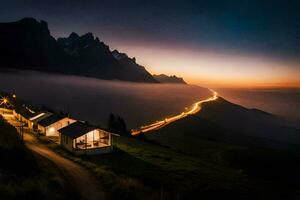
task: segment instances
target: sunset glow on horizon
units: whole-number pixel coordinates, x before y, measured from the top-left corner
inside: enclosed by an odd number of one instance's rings
[[[174,48],[161,47],[156,45],[150,46],[151,45],[116,44],[113,46],[127,53],[131,57],[135,57],[138,63],[144,66],[147,70],[153,74],[160,74],[175,75],[183,78],[189,83],[213,88],[220,87],[290,87],[300,87],[300,77],[299,66],[297,63],[287,62],[261,56],[247,55],[241,55],[225,53],[215,52],[207,50],[199,50],[183,48],[178,47]]]
[[[2,21],[15,21],[23,17],[28,16],[47,21],[52,35],[56,38],[69,36],[73,31],[80,35],[90,32],[110,47],[110,51],[116,49],[126,54],[130,57],[135,57],[138,64],[145,66],[148,71],[155,74],[175,75],[182,77],[189,83],[209,87],[300,87],[300,45],[299,30],[300,24],[299,5],[298,1],[242,1],[238,0],[213,2],[209,1],[148,1],[142,3],[138,1],[91,1],[87,2],[66,0],[59,3],[48,0],[42,1],[32,0],[31,4],[20,1],[7,1],[3,4],[12,9],[5,9],[0,14]]]

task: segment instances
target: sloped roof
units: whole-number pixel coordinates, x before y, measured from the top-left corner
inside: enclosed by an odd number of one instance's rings
[[[37,114],[33,112],[30,112],[27,108],[22,106],[23,107],[19,107],[15,109],[17,113],[23,116],[24,118],[29,119],[32,117],[33,117]]]
[[[58,130],[62,135],[65,135],[73,139],[74,139],[83,135],[87,133],[96,129],[98,129],[97,128],[91,125],[78,121]]]
[[[52,115],[52,113],[45,111],[41,111],[37,113],[36,112],[34,116],[30,118],[30,121],[35,122],[37,122],[51,115]]]
[[[62,119],[66,117],[64,116],[58,115],[52,114],[54,115],[51,115],[47,117],[42,119],[43,120],[38,121],[38,124],[44,127],[46,127],[56,122],[61,120]]]

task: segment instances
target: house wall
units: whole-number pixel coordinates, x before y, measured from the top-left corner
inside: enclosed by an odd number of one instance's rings
[[[31,121],[29,121],[28,125],[29,129],[33,130],[31,129],[33,129],[33,124],[35,124]]]
[[[30,121],[32,123],[29,123],[28,128],[32,130],[33,128],[33,123],[34,122]]]
[[[20,122],[24,122],[26,125],[27,126],[29,127],[30,125],[30,120],[25,118],[25,117],[18,113],[14,110],[13,109],[13,114],[17,120],[18,119]]]
[[[24,122],[25,122],[27,127],[30,127],[32,123],[29,119],[25,119]]]
[[[27,119],[21,115],[19,113],[19,121],[24,122],[22,123],[26,123],[24,125],[28,127],[29,127],[30,123],[31,123],[29,119]]]
[[[20,120],[20,116],[22,116],[14,110],[13,111],[13,115],[14,115],[16,119]]]
[[[4,114],[3,115],[5,114],[12,115],[14,110],[12,110],[4,108],[0,108],[0,114]]]
[[[67,117],[65,118],[64,118],[54,123],[47,127],[46,126],[45,135],[48,136],[59,136],[59,132],[56,130],[58,130],[67,126],[77,121],[75,120]]]
[[[13,110],[13,114],[16,119],[18,115],[18,113],[14,110]]]
[[[37,131],[42,134],[46,135],[46,128],[38,124],[38,128]]]
[[[53,114],[51,113],[45,113],[45,114],[36,119],[30,121],[33,122],[29,124],[29,128],[32,130],[37,130],[38,125],[38,121],[39,121]]]
[[[76,155],[95,155],[108,153],[112,151],[113,150],[113,146],[108,146],[104,147],[92,149],[80,150],[78,150],[72,152]]]
[[[73,152],[74,148],[72,147],[76,146],[74,144],[75,140],[71,138],[64,135],[61,135],[60,138],[60,144],[66,149],[71,152]]]

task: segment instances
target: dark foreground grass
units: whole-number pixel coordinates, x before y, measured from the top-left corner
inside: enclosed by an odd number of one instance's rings
[[[219,127],[198,116],[193,116],[184,119],[157,131],[144,136],[146,140],[168,147],[176,151],[183,152],[193,156],[199,160],[204,161],[229,168],[239,170],[247,179],[246,187],[248,192],[247,196],[257,199],[300,199],[300,157],[299,151],[286,150],[263,147],[262,142],[253,137],[245,136],[241,134],[231,133],[227,130]]]
[[[146,142],[135,138],[119,137],[114,138],[114,149],[113,153],[94,156],[86,156],[76,157],[68,153],[55,143],[49,142],[49,138],[39,137],[43,142],[64,156],[88,168],[98,179],[100,183],[104,185],[108,196],[112,199],[185,199],[201,194],[202,199],[206,199],[226,197],[230,197],[234,199],[240,199],[246,193],[246,189],[243,185],[245,181],[242,173],[238,170],[228,168],[199,160],[184,154],[178,153],[170,149]]]
[[[195,156],[191,156],[154,143],[143,139],[123,137],[118,137],[114,138],[114,149],[113,153],[94,156],[85,156],[77,157],[70,154],[46,137],[39,138],[50,147],[64,156],[80,164],[90,170],[98,179],[99,183],[103,185],[106,191],[107,195],[110,199],[196,199],[229,199],[299,199],[300,195],[299,184],[299,156],[290,152],[268,149],[231,146],[227,144],[213,142],[212,140],[199,142],[209,150],[204,150]]]
[[[67,199],[72,198],[74,193],[72,192],[64,178],[55,168],[52,163],[37,155],[33,155],[25,146],[19,138],[18,134],[15,128],[5,122],[3,118],[0,115],[0,156],[1,160],[0,165],[0,199],[28,199],[32,200],[39,199]]]

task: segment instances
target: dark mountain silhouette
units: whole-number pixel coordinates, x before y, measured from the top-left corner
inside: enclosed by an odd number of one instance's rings
[[[146,137],[159,143],[190,154],[198,154],[208,145],[218,146],[219,145],[238,145],[254,147],[266,147],[280,149],[299,150],[300,138],[300,130],[287,124],[286,121],[277,116],[255,109],[248,109],[238,105],[229,102],[220,97],[216,101],[204,103],[200,112],[196,114],[177,121],[150,134],[146,134]]]
[[[56,41],[50,34],[47,23],[44,21],[38,22],[34,19],[30,18],[25,18],[19,21],[8,23],[0,23],[0,57],[1,55],[0,64],[1,67],[12,68],[30,69],[46,71],[48,70],[55,71],[59,69],[58,64],[66,64],[68,59],[64,52],[59,47]]]
[[[200,116],[205,119],[215,123],[222,127],[223,127],[232,131],[240,133],[247,136],[251,136],[260,138],[264,140],[273,141],[275,145],[275,143],[285,143],[289,146],[298,145],[300,144],[300,130],[294,127],[289,124],[282,118],[278,116],[256,109],[248,109],[238,105],[231,103],[220,97],[217,101],[210,103],[205,103],[199,115]]]
[[[168,76],[164,74],[156,75],[154,73],[153,77],[159,82],[164,83],[168,83],[183,84],[187,84],[183,79],[183,78],[175,76],[176,75],[170,76]]]
[[[113,52],[110,51],[109,47],[102,42],[91,33],[80,36],[75,33],[71,33],[69,37],[56,39],[51,36],[46,21],[39,22],[35,19],[31,18],[25,18],[19,21],[7,23],[0,23],[0,68],[28,69],[40,71],[53,72],[68,74],[87,76],[104,79],[113,79],[137,82],[146,82],[155,83],[157,82],[145,68],[137,64],[135,60],[127,57],[120,59],[115,57]]]
[[[248,109],[231,103],[219,97],[216,101],[208,102],[204,104],[200,112],[177,121],[166,126],[158,130],[143,135],[145,140],[168,147],[173,150],[186,154],[186,156],[193,156],[195,160],[207,161],[216,166],[223,166],[223,169],[230,167],[231,169],[238,170],[244,178],[248,192],[244,193],[243,197],[233,198],[234,199],[254,199],[257,197],[264,199],[297,199],[289,195],[293,190],[297,192],[298,188],[300,175],[299,171],[300,163],[299,149],[300,139],[300,130],[290,126],[283,120],[277,116],[255,109]]]

